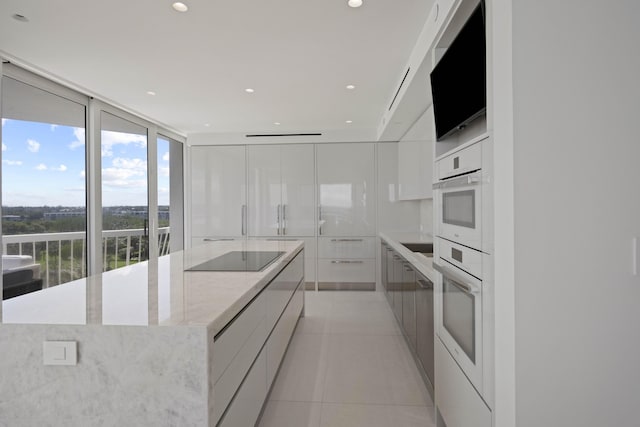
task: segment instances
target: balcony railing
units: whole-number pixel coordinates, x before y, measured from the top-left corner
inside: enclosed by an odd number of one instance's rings
[[[46,233],[2,236],[3,254],[8,255],[31,255],[35,262],[41,265],[41,271],[44,287],[52,286],[81,278],[86,276],[86,232],[64,232],[60,233]],[[103,271],[115,269],[146,260],[148,256],[145,241],[146,229],[129,229],[125,230],[106,230],[102,232],[103,262]],[[168,254],[170,250],[170,227],[164,227],[158,229],[158,247],[160,256]]]

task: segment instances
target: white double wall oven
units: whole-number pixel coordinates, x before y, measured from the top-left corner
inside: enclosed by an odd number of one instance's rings
[[[477,391],[486,400],[490,400],[492,392],[492,357],[491,353],[493,346],[492,270],[490,257],[492,253],[492,211],[491,154],[491,141],[486,134],[472,140],[437,160],[435,170],[437,181],[433,184],[435,232],[434,251],[434,268],[440,273],[437,288],[436,330],[439,338]]]

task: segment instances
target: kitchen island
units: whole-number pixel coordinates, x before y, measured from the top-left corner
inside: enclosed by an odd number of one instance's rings
[[[0,426],[31,425],[114,425],[193,426],[239,425],[242,414],[259,415],[262,404],[255,396],[266,396],[304,305],[302,279],[304,275],[303,243],[296,241],[225,241],[211,243],[163,257],[154,262],[145,262],[3,301],[0,331]],[[231,251],[273,251],[284,253],[260,272],[184,271]],[[77,365],[43,365],[43,343],[50,341],[77,342]]]

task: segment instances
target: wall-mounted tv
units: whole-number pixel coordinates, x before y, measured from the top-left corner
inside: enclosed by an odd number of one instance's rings
[[[481,2],[473,12],[434,68],[430,75],[436,131],[436,139],[439,141],[459,130],[486,111],[486,48],[484,2]]]

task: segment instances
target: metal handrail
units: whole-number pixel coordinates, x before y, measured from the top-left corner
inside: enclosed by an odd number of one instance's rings
[[[86,232],[74,232],[44,233],[33,234],[9,235],[2,236],[3,255],[22,255],[29,252],[34,258],[34,262],[41,263],[41,270],[43,274],[43,286],[48,287],[86,276]],[[103,272],[108,268],[107,261],[109,255],[113,256],[115,267],[123,260],[127,267],[134,260],[140,260],[143,250],[142,239],[138,239],[137,246],[132,247],[132,238],[147,235],[145,229],[107,230],[102,231],[103,263]],[[158,228],[158,245],[159,257],[168,254],[170,250],[170,227]],[[62,255],[63,242],[69,242],[69,267],[67,271],[62,269],[63,253]],[[125,239],[126,252],[123,259],[119,259],[119,248],[121,239]],[[52,279],[51,274],[50,259],[53,255],[57,257],[57,263]],[[78,260],[75,256],[74,245],[82,244],[81,255]],[[112,254],[108,254],[109,241],[115,239]],[[54,249],[55,253],[51,253],[50,247],[57,242],[57,250]],[[36,244],[44,244],[44,250],[38,250]],[[70,279],[63,279],[63,273],[68,274]],[[75,265],[79,267],[77,274],[74,269]]]

